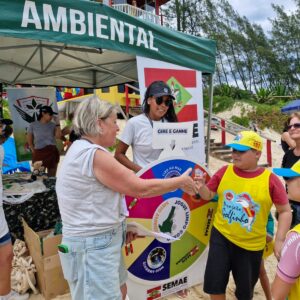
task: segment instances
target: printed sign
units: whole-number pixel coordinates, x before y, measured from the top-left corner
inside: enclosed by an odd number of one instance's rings
[[[186,156],[191,158],[204,164],[205,162],[204,127],[203,108],[202,81],[202,76],[201,72],[176,65],[156,60],[143,57],[137,57],[137,63],[140,93],[143,97],[148,86],[154,81],[161,80],[167,83],[170,87],[175,97],[175,110],[179,122],[192,122],[192,145],[185,145],[184,152]]]

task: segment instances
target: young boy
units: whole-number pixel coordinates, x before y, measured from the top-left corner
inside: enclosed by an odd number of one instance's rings
[[[11,290],[11,273],[13,253],[12,248],[11,238],[5,218],[4,211],[2,205],[2,195],[3,191],[2,184],[2,164],[4,156],[4,153],[2,145],[12,133],[12,128],[8,125],[12,125],[12,121],[8,119],[0,119],[0,271],[0,300],[25,300],[29,298],[28,294],[21,295]]]
[[[197,176],[195,180],[201,199],[210,200],[217,194],[219,199],[211,235],[209,252],[204,281],[204,291],[209,294],[213,300],[225,299],[226,288],[231,270],[236,286],[235,294],[238,299],[252,299],[254,287],[258,279],[263,250],[266,243],[266,226],[270,210],[273,202],[279,212],[278,227],[274,247],[274,253],[279,259],[282,245],[291,222],[291,213],[290,208],[283,185],[277,177],[268,170],[258,166],[258,161],[261,156],[263,145],[261,137],[253,131],[242,131],[237,135],[232,143],[226,146],[232,147],[232,154],[233,164],[223,167],[213,175],[209,182],[205,186],[205,176]]]

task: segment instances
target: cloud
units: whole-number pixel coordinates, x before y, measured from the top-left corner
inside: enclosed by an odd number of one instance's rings
[[[232,6],[240,15],[245,16],[251,21],[259,24],[267,31],[271,29],[271,25],[269,19],[275,17],[274,11],[272,8],[271,3],[283,6],[285,11],[289,12],[290,11],[295,11],[297,6],[293,0],[241,0],[227,0]]]

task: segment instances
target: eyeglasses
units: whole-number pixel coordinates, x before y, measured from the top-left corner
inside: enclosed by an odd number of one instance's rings
[[[157,105],[162,105],[160,104],[164,103],[164,105],[168,107],[172,104],[173,100],[170,98],[169,98],[165,100],[162,98],[164,97],[159,97],[155,98],[155,100]]]
[[[287,126],[288,130],[292,129],[293,126],[295,129],[299,129],[300,127],[300,123],[295,123]]]

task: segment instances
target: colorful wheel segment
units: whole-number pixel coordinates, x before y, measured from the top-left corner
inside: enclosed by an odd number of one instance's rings
[[[147,237],[135,240],[132,244],[131,251],[124,251],[125,262],[129,272],[133,279],[145,281],[159,281],[171,278],[180,274],[189,268],[198,260],[205,249],[208,243],[214,215],[216,208],[216,201],[206,201],[189,195],[178,189],[160,196],[149,198],[142,198],[136,199],[132,197],[126,196],[126,202],[129,209],[129,215],[128,222],[133,221],[139,223],[151,231],[160,232],[179,240],[168,240],[160,238]],[[157,161],[149,165],[138,173],[138,177],[146,179],[157,179],[170,178],[179,176],[189,168],[192,168],[192,177],[197,173],[209,173],[206,169],[195,162],[181,158],[175,158]],[[207,175],[207,182],[209,179],[209,175]]]

